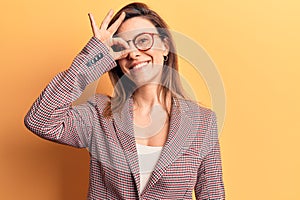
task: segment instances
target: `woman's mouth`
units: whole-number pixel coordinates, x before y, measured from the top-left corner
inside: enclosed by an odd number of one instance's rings
[[[129,70],[132,71],[136,71],[141,69],[146,66],[151,62],[149,61],[144,61],[146,62],[141,62],[130,67]]]

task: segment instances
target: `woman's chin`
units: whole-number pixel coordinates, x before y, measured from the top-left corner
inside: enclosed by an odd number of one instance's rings
[[[145,85],[150,84],[160,84],[161,80],[160,82],[160,78],[157,77],[159,76],[135,76],[137,77],[132,77],[131,79],[135,84],[137,87],[138,88]]]

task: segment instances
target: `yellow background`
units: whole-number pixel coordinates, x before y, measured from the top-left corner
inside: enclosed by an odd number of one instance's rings
[[[300,66],[299,57],[300,47],[300,2],[296,0],[254,0],[250,1],[232,0],[223,1],[209,0],[196,0],[174,1],[145,1],[167,21],[173,30],[181,32],[194,39],[205,48],[217,65],[224,82],[227,98],[225,123],[220,139],[221,143],[224,175],[227,199],[232,200],[300,200],[300,163],[299,132],[300,96],[299,92]],[[29,0],[25,1],[1,1],[0,62],[1,75],[0,164],[0,198],[7,200],[17,199],[46,200],[85,199],[88,187],[88,152],[42,140],[30,133],[23,125],[23,118],[33,102],[42,90],[55,74],[69,67],[73,59],[91,37],[91,32],[87,13],[92,12],[99,23],[109,8],[119,9],[129,1],[55,0]],[[203,102],[209,104],[209,97],[205,87],[198,87],[196,78],[191,78],[199,99]],[[99,87],[98,91],[109,93],[110,89]],[[108,79],[104,76],[99,83],[107,83]],[[181,71],[188,76],[188,70]],[[180,61],[183,67],[185,61]]]

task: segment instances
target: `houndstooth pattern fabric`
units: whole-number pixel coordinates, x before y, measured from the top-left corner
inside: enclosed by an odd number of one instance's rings
[[[205,200],[225,199],[225,195],[223,182],[220,151],[215,113],[211,110],[200,106],[193,102],[182,99],[172,98],[172,104],[168,137],[158,161],[144,190],[140,194],[140,178],[137,151],[133,128],[133,101],[131,96],[123,106],[122,115],[116,114],[109,118],[103,117],[103,110],[109,100],[107,96],[98,94],[82,105],[72,106],[72,102],[79,98],[86,86],[117,65],[106,48],[97,38],[93,37],[73,61],[71,67],[55,76],[43,91],[34,103],[25,117],[24,122],[27,128],[37,135],[45,139],[79,148],[87,148],[90,153],[90,174],[88,198],[92,200],[105,199],[141,199],[145,200],[162,199],[192,199],[192,192],[195,188],[196,199]]]

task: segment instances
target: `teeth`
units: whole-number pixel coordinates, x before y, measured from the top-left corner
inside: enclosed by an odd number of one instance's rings
[[[140,63],[132,67],[132,68],[137,69],[138,69],[148,64],[148,62],[142,62],[144,63]]]

